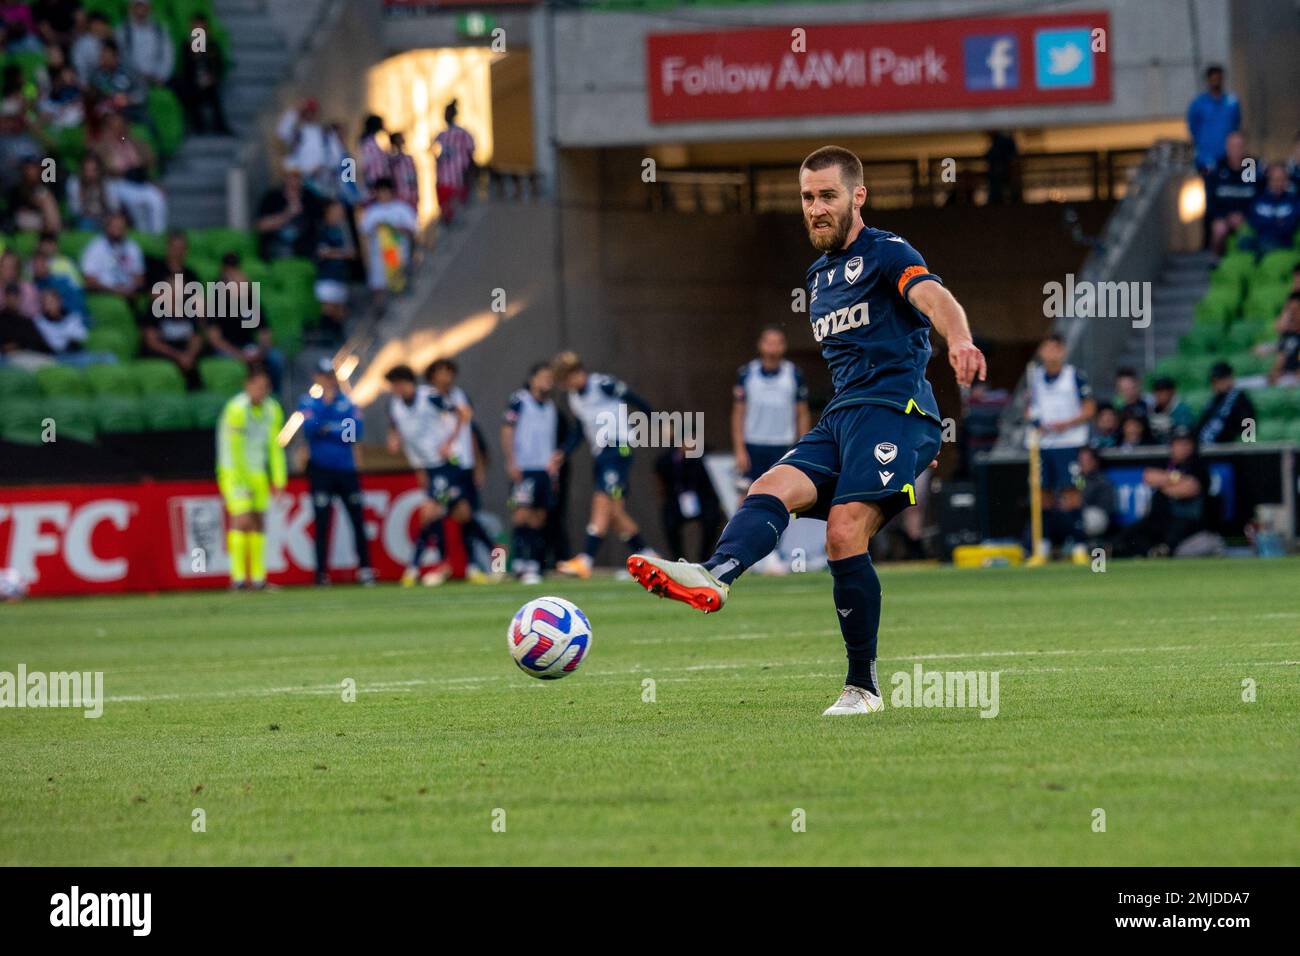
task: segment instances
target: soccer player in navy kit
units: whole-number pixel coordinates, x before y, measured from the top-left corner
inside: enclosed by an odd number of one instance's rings
[[[868,552],[870,538],[901,510],[915,503],[913,480],[935,461],[941,444],[941,418],[925,372],[931,353],[929,335],[932,325],[947,339],[949,361],[962,388],[986,376],[985,358],[973,342],[963,309],[905,239],[865,225],[860,215],[866,196],[861,162],[853,153],[830,145],[807,156],[798,175],[805,223],[812,245],[824,254],[807,271],[811,329],[830,368],[835,393],[817,425],[756,482],[725,529],[713,555],[704,564],[676,563],[643,554],[628,558],[628,571],[648,590],[707,612],[722,609],[733,581],[775,547],[792,514],[825,518],[835,606],[849,664],[845,688],[825,715],[872,713],[884,707],[874,673],[882,591]]]

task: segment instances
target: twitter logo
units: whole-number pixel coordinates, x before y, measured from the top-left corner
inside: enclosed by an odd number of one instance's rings
[[[1094,59],[1091,47],[1091,30],[1087,28],[1038,30],[1034,37],[1035,57],[1035,84],[1041,89],[1089,88],[1095,83]]]

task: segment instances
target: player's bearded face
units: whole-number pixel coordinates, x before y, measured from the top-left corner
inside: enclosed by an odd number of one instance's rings
[[[805,224],[811,244],[819,251],[824,252],[839,249],[844,245],[853,226],[854,214],[852,203],[852,193],[840,185],[833,197],[823,195],[817,197],[816,201],[804,205]]]

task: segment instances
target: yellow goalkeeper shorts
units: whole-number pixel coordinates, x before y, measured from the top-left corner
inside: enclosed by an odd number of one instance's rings
[[[269,508],[271,496],[269,478],[265,473],[248,473],[246,474],[218,474],[218,483],[228,514],[233,517],[252,512],[263,513]]]

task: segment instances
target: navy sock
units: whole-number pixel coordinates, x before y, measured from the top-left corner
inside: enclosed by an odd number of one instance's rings
[[[635,553],[645,550],[645,542],[643,537],[639,531],[624,539],[624,541],[630,552]]]
[[[848,660],[848,672],[846,683],[879,693],[876,678],[876,661],[878,632],[881,608],[881,586],[868,552],[850,557],[827,562],[834,578],[833,595]]]
[[[442,522],[443,518],[439,517],[428,522],[422,526],[416,536],[411,563],[411,567],[418,568],[422,554],[431,542],[441,554],[445,555]]]
[[[730,584],[751,566],[761,560],[775,548],[789,521],[789,513],[783,502],[774,495],[752,494],[746,497],[724,529],[713,555],[704,564],[721,582]]]
[[[586,536],[584,553],[594,561],[597,556],[603,541],[603,536],[594,533],[588,529]]]

